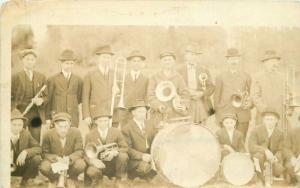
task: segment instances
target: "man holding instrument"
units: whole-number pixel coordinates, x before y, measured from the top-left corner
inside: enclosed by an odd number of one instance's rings
[[[155,170],[154,162],[150,154],[151,144],[156,134],[155,128],[146,120],[146,114],[150,107],[146,105],[143,100],[137,100],[129,109],[133,116],[133,119],[130,120],[126,126],[124,126],[122,131],[125,138],[128,144],[129,148],[129,156],[130,158],[128,166],[128,172],[129,178],[133,178],[137,177],[144,178],[151,180],[156,174]]]
[[[126,174],[128,159],[128,153],[127,155],[128,148],[127,144],[120,130],[114,127],[109,127],[109,121],[113,117],[104,111],[103,111],[94,116],[94,120],[96,127],[89,132],[86,136],[85,141],[85,160],[88,165],[85,174],[85,185],[97,186],[98,181],[102,179],[103,175],[110,177],[117,177],[117,184],[125,182],[126,178],[127,178]],[[108,145],[111,145],[116,144],[114,148],[112,145],[111,149]],[[106,145],[108,148],[104,149]],[[90,154],[92,151],[92,155]],[[103,147],[103,149],[100,148]]]
[[[266,108],[262,113],[263,122],[262,125],[257,125],[251,134],[249,140],[249,150],[253,158],[256,165],[256,169],[259,173],[259,177],[263,178],[263,175],[267,169],[265,167],[268,162],[270,166],[271,164],[272,171],[270,175],[273,176],[279,177],[282,173],[284,169],[282,164],[283,158],[282,154],[284,142],[284,134],[278,127],[278,123],[280,116],[276,110],[272,108]]]
[[[47,124],[50,124],[52,114],[60,112],[65,112],[70,113],[72,117],[71,126],[78,127],[79,119],[79,105],[82,99],[82,83],[83,85],[82,79],[78,76],[72,73],[73,67],[77,60],[73,51],[66,49],[60,54],[59,60],[61,68],[61,72],[52,77],[48,81],[48,92],[49,90],[48,98],[48,102],[46,112]]]
[[[53,120],[54,128],[49,130],[45,135],[43,139],[42,149],[43,151],[43,160],[40,166],[40,170],[43,175],[49,178],[50,182],[50,186],[54,187],[61,182],[62,175],[64,179],[67,175],[71,178],[68,182],[68,187],[74,186],[74,181],[76,182],[79,174],[83,173],[86,167],[86,164],[83,158],[83,146],[81,134],[77,128],[71,127],[71,117],[69,114],[61,112],[54,115]]]
[[[33,70],[36,64],[37,53],[32,49],[25,49],[20,52],[21,61],[23,64],[23,70],[17,73],[12,77],[11,91],[11,101],[12,109],[16,108],[21,111],[28,120],[27,125],[33,137],[39,142],[42,123],[45,122],[45,106],[47,103],[47,98],[48,92],[46,86],[46,77],[42,74]]]
[[[22,178],[20,185],[20,187],[26,187],[29,178],[35,178],[38,173],[38,167],[41,161],[41,149],[37,141],[31,136],[30,132],[24,129],[24,125],[28,118],[23,117],[21,113],[16,109],[11,112],[11,151],[12,152],[11,159],[12,160],[11,167],[11,176],[21,176]]]
[[[90,125],[92,125],[92,121],[95,116],[103,109],[109,111],[114,104],[112,104],[112,95],[118,93],[119,89],[115,83],[116,81],[114,77],[114,73],[110,68],[113,62],[113,58],[112,60],[114,54],[111,50],[110,46],[105,45],[97,48],[95,54],[96,56],[97,66],[96,70],[91,71],[85,76],[83,85],[82,102],[83,117],[86,122]],[[114,87],[114,92],[112,91]]]

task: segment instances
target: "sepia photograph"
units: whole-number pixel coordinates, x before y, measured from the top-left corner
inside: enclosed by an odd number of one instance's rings
[[[15,1],[15,4],[7,3],[2,6],[1,24],[8,27],[1,31],[1,77],[1,163],[2,167],[0,187],[25,188],[136,188],[140,187],[183,188],[275,187],[280,188],[300,186],[300,19],[300,4],[296,2],[271,2],[267,3],[230,1],[228,5],[222,1],[178,2],[176,6],[169,1],[144,2],[150,9],[140,9],[142,2],[128,1],[123,8],[110,8],[121,1],[86,3],[71,1],[56,4],[37,2],[30,4]],[[83,21],[80,15],[95,17],[93,21]],[[256,18],[244,16],[252,14],[252,8],[257,8]],[[286,13],[288,21],[272,14]],[[198,9],[210,16],[199,18],[200,22],[195,21],[201,14]],[[155,24],[151,16],[163,20]],[[234,19],[226,14],[229,6]],[[134,21],[129,21],[126,16],[132,16]],[[19,20],[12,18],[17,15]],[[102,13],[98,15],[101,6]],[[105,21],[99,22],[100,17]]]

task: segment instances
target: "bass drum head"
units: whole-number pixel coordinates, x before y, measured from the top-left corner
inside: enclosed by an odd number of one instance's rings
[[[169,128],[164,132],[161,133],[162,136],[158,135],[158,140],[153,146],[153,151],[155,163],[157,164],[159,172],[172,183],[184,187],[193,187],[203,185],[213,177],[219,168],[220,160],[220,148],[217,140],[215,137],[207,128],[199,126],[186,124],[188,125],[173,126],[173,128]]]
[[[250,182],[253,177],[255,172],[253,163],[250,157],[250,155],[243,153],[232,153],[223,158],[223,173],[226,180],[231,184],[241,186],[239,185],[244,185]]]

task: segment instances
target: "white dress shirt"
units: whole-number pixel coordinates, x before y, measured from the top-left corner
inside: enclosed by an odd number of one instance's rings
[[[32,81],[33,77],[33,71],[31,70],[24,69],[24,70],[30,81]]]
[[[61,142],[63,149],[65,147],[66,141],[66,137],[62,138],[60,138],[60,142]]]
[[[62,72],[65,78],[69,80],[71,75],[72,74],[65,71],[63,69]]]
[[[234,129],[230,130],[226,130],[228,135],[229,135],[230,142],[232,143],[233,141],[233,137]]]
[[[140,74],[140,71],[137,71],[131,70],[131,76],[134,82],[135,81],[138,79],[138,78]]]
[[[16,134],[11,134],[11,140],[13,144],[16,144],[19,139],[20,135],[21,134],[14,135]]]
[[[107,140],[106,139],[108,132],[108,128],[104,130],[104,131],[100,129],[98,129],[98,131],[100,135],[103,140]]]
[[[269,139],[271,137],[274,130],[274,128],[272,129],[268,129],[267,127],[268,137]]]
[[[98,65],[98,68],[103,75],[108,75],[109,69],[109,67],[104,67],[100,65]]]

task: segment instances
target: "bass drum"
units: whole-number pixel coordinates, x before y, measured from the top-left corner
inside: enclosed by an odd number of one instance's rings
[[[221,156],[220,148],[217,139],[211,131],[205,127],[194,125],[189,123],[187,124],[173,124],[169,125],[160,131],[156,136],[152,144],[151,150],[151,154],[154,160],[157,171],[163,178],[176,185],[184,187],[194,187],[202,185],[214,177],[219,167]]]
[[[244,185],[250,182],[253,177],[255,172],[254,165],[249,154],[243,153],[232,153],[223,158],[223,174],[226,180],[230,183],[237,186]]]

